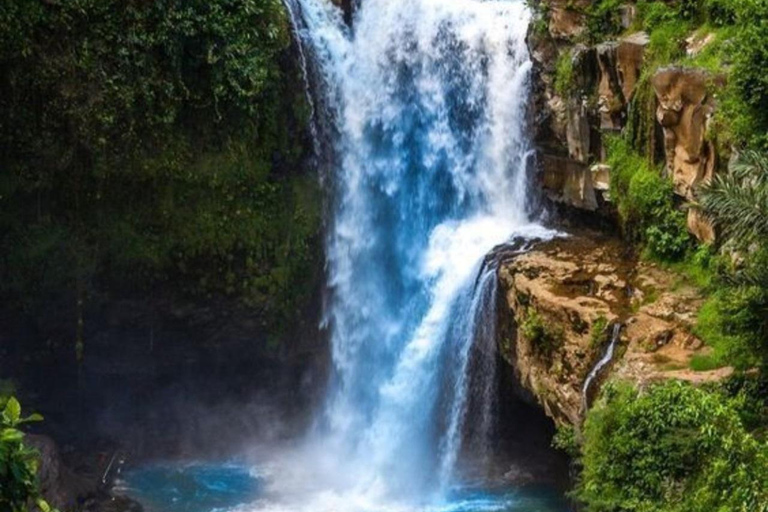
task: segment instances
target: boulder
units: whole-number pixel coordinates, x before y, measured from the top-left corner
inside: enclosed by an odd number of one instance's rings
[[[51,506],[61,510],[70,509],[76,506],[79,499],[95,494],[97,490],[96,481],[76,474],[69,470],[62,461],[58,446],[51,438],[41,435],[27,434],[24,441],[38,451],[40,463],[38,474],[41,493]]]
[[[694,200],[696,186],[711,179],[715,169],[716,161],[714,145],[705,139],[707,124],[714,110],[714,101],[708,92],[708,84],[713,78],[709,73],[699,70],[676,67],[667,67],[659,70],[652,78],[652,84],[658,101],[657,120],[663,126],[667,173],[672,176],[676,193],[689,200]]]
[[[644,32],[639,32],[620,39],[617,49],[617,68],[619,83],[621,87],[625,103],[630,102],[634,95],[635,88],[641,73],[644,60],[645,52],[650,40],[648,35]]]
[[[590,0],[551,0],[549,3],[550,10],[549,27],[549,33],[556,39],[573,39],[583,34],[586,29],[586,17],[584,13],[586,8],[590,5]]]

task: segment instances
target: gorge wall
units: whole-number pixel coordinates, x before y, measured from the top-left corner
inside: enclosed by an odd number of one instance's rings
[[[523,388],[557,423],[579,426],[599,383],[610,374],[640,384],[670,378],[699,382],[718,380],[732,373],[732,367],[696,373],[689,368],[692,358],[710,351],[693,333],[697,313],[703,301],[702,293],[683,277],[639,257],[628,238],[632,226],[626,226],[611,190],[616,184],[607,149],[612,137],[629,133],[649,163],[658,162],[663,178],[672,182],[667,200],[686,220],[687,230],[701,242],[710,243],[716,238],[712,226],[694,209],[683,206],[696,201],[696,187],[711,179],[724,158],[706,132],[717,104],[710,88],[723,85],[723,77],[701,69],[650,63],[648,33],[633,29],[638,8],[631,1],[621,5],[617,16],[622,36],[598,42],[589,37],[589,1],[552,0],[532,2],[536,16],[529,30],[528,43],[533,61],[533,125],[541,187],[553,211],[560,211],[560,225],[579,225],[570,219],[586,220],[587,224],[621,226],[622,237],[613,228],[599,232],[577,228],[565,237],[542,243],[524,255],[511,257],[499,267],[499,278],[503,289],[500,344],[504,358],[513,366]],[[614,324],[622,325],[615,359],[586,393],[583,386],[589,372],[605,353]],[[685,55],[694,56],[713,40],[705,36],[692,36],[686,40]]]

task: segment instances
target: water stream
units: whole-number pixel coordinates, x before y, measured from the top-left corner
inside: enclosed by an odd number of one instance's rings
[[[614,354],[621,337],[622,323],[616,323],[613,327],[610,342],[603,356],[595,365],[589,373],[583,385],[582,392],[582,407],[585,412],[589,407],[589,396],[593,382],[600,374],[605,367],[613,361]]]
[[[363,0],[351,27],[345,24],[341,11],[328,0],[286,0],[302,45],[302,65],[309,76],[316,114],[327,127],[315,132],[326,139],[320,146],[331,147],[333,168],[326,170],[332,203],[327,249],[329,289],[324,321],[331,335],[333,375],[327,400],[313,431],[301,445],[257,456],[267,477],[259,481],[259,498],[249,497],[245,510],[336,512],[456,510],[563,511],[562,503],[551,495],[512,489],[470,489],[462,479],[462,450],[480,454],[493,448],[496,270],[482,261],[489,251],[515,237],[552,236],[529,219],[528,164],[531,155],[526,126],[530,63],[525,40],[530,15],[523,0]]]

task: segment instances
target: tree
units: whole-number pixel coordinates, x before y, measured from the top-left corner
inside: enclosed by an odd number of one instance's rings
[[[749,248],[752,244],[768,245],[768,154],[755,151],[746,151],[727,173],[718,175],[708,184],[703,187],[700,194],[700,205],[706,215],[721,232],[726,239],[732,242],[739,248]]]

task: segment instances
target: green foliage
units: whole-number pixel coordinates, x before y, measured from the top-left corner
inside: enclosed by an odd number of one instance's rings
[[[569,97],[572,90],[574,79],[574,68],[573,57],[570,51],[565,51],[560,54],[556,64],[556,72],[554,84],[555,91],[562,97]]]
[[[768,77],[764,71],[768,66],[768,26],[765,22],[768,17],[768,0],[741,0],[737,2],[736,17],[739,30],[734,42],[734,49],[733,56],[734,62],[733,71],[730,76],[740,96],[749,108],[748,112],[753,128],[750,139],[753,144],[768,147]]]
[[[711,355],[697,354],[691,359],[690,363],[690,367],[693,371],[700,372],[705,372],[717,369],[723,366],[716,357]]]
[[[662,262],[669,270],[679,275],[681,280],[687,284],[691,284],[700,289],[705,291],[710,289],[713,285],[716,279],[720,264],[722,260],[714,255],[712,247],[705,244],[701,244],[689,251],[681,261],[671,262]]]
[[[624,139],[617,137],[607,140],[608,154],[608,163],[611,167],[611,197],[616,202],[625,232],[633,240],[643,243],[652,256],[665,260],[674,260],[682,257],[690,245],[690,237],[687,231],[685,215],[675,208],[673,187],[671,181],[661,177],[660,170],[650,167],[646,159],[637,154]]]
[[[674,19],[661,24],[653,29],[649,34],[648,57],[649,61],[658,64],[654,68],[660,65],[673,62],[684,55],[685,41],[690,31],[690,24],[686,21],[682,19]]]
[[[520,326],[520,332],[530,343],[532,347],[539,355],[547,357],[563,343],[563,333],[546,322],[540,313],[534,309],[529,308],[526,313],[523,321]]]
[[[601,0],[590,3],[586,10],[587,33],[589,38],[592,42],[596,42],[617,34],[621,32],[621,20],[619,8],[624,4],[623,0]]]
[[[590,332],[590,347],[595,348],[600,347],[605,339],[608,325],[608,321],[604,315],[600,315],[595,321],[592,325]]]
[[[768,159],[765,154],[746,150],[728,173],[722,173],[700,191],[700,205],[704,212],[721,233],[727,246],[742,253],[739,263],[725,269],[721,288],[711,296],[699,313],[697,332],[708,344],[712,346],[719,361],[745,368],[768,362],[768,226],[765,221],[768,210]]]
[[[768,167],[768,154],[754,151],[746,151],[728,173],[720,173],[700,191],[701,206],[708,217],[727,239],[731,241],[739,248],[746,248],[753,244],[768,241]]]
[[[37,451],[27,446],[23,441],[24,435],[19,428],[26,424],[32,422],[42,421],[42,417],[38,414],[22,417],[20,404],[14,397],[0,398],[0,469],[0,510],[12,512],[26,512],[32,502],[43,512],[50,512],[51,508],[45,501],[39,493],[37,480],[38,462],[38,455]]]
[[[317,257],[320,199],[316,184],[300,171],[306,146],[303,140],[306,107],[297,68],[287,65],[291,39],[287,16],[280,0],[172,0],[161,2],[94,0],[47,2],[21,0],[0,6],[0,142],[4,149],[0,159],[0,298],[25,307],[38,307],[40,298],[72,295],[73,290],[108,285],[143,290],[161,283],[194,295],[226,294],[241,297],[277,319],[293,315],[301,297],[308,294]]]
[[[589,414],[583,429],[582,472],[574,494],[590,512],[696,512],[706,510],[765,512],[768,508],[768,445],[748,433],[741,420],[739,412],[742,402],[675,381],[668,381],[641,392],[627,385],[610,384],[605,390],[602,398]]]
[[[580,447],[575,428],[569,425],[559,425],[553,438],[552,443],[553,447],[566,453],[571,457],[575,458],[579,456],[580,451]]]
[[[725,287],[712,295],[699,311],[695,332],[703,340],[714,349],[714,357],[720,363],[730,364],[740,369],[748,369],[759,363],[768,359],[768,291],[762,286],[736,286]]]

